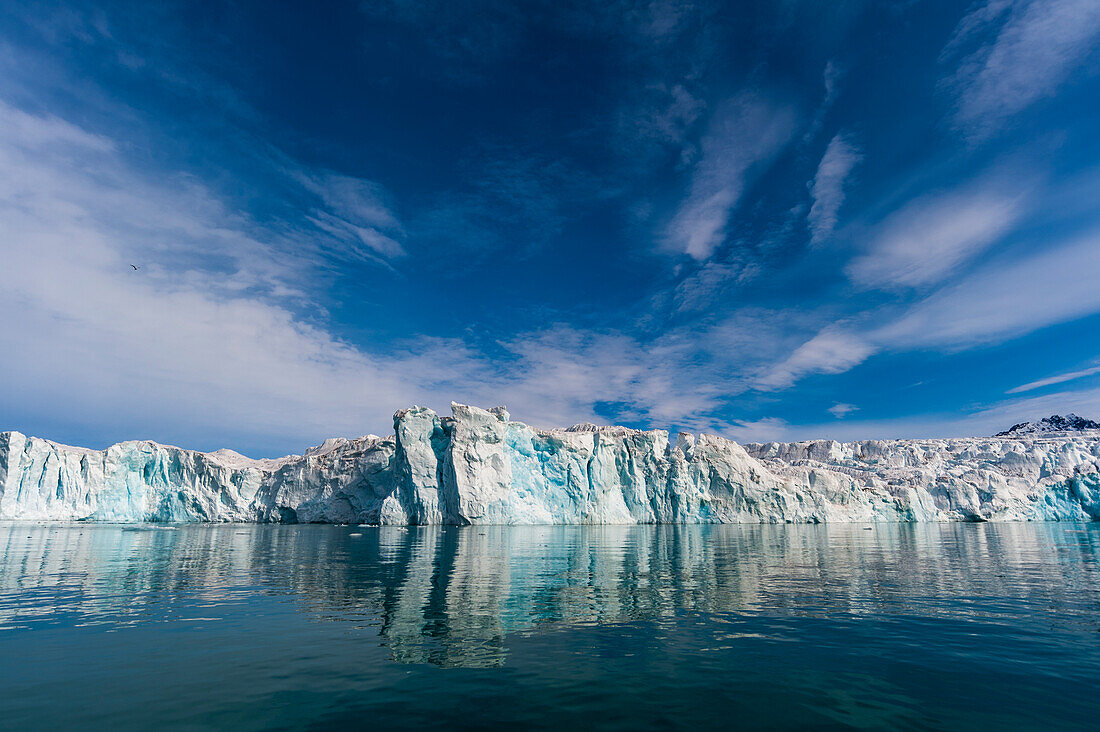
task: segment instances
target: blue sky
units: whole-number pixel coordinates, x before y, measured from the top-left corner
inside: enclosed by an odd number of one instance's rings
[[[450,401],[508,406],[514,418],[544,427],[585,421],[713,432],[738,440],[978,435],[1057,411],[1100,417],[1100,8],[1094,0],[993,0],[985,2],[540,3],[331,2],[315,8],[265,3],[3,3],[0,21],[0,427],[96,447],[142,437],[206,450],[226,446],[259,456],[297,452],[329,436],[390,432],[392,411],[416,403],[446,411]]]

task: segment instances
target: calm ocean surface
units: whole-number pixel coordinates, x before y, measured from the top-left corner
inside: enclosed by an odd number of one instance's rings
[[[476,527],[415,529],[313,526],[0,525],[0,727],[7,729],[100,728],[274,728],[514,726],[611,729],[707,727],[965,729],[1096,729],[1100,715],[1100,525],[990,524],[855,526]]]

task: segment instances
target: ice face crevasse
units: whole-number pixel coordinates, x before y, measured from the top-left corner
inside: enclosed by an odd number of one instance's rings
[[[226,450],[206,454],[150,442],[124,442],[99,451],[66,446],[14,432],[0,433],[0,520],[28,520],[306,522],[401,524],[548,524],[1082,520],[1100,520],[1100,431],[939,440],[738,444],[716,436],[679,434],[673,443],[665,431],[582,425],[567,429],[540,430],[511,420],[506,410],[452,404],[452,417],[419,406],[395,413],[393,436],[330,440],[300,456],[256,461]]]

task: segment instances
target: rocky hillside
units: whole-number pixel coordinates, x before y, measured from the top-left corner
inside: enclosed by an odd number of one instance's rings
[[[1007,430],[994,435],[998,437],[1013,437],[1046,434],[1056,434],[1100,430],[1100,423],[1070,413],[1066,416],[1054,415],[1036,421],[1017,423]]]

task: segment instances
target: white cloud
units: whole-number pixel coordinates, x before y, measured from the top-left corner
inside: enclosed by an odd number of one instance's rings
[[[618,332],[583,330],[564,325],[516,337],[499,344],[515,356],[515,361],[499,362],[487,381],[463,386],[459,399],[472,398],[476,403],[505,402],[516,418],[546,426],[607,419],[595,414],[597,403],[608,405],[618,421],[714,432],[736,439],[771,439],[784,423],[772,418],[752,421],[736,420],[721,416],[731,398],[752,388],[760,373],[790,352],[792,332],[804,332],[813,317],[797,311],[773,311],[746,308],[712,326],[671,328],[649,341]],[[814,367],[823,371],[838,367],[836,355],[826,364],[820,357]],[[817,339],[814,349],[831,336],[835,342],[844,338],[830,333]]]
[[[404,230],[392,211],[384,189],[378,184],[361,179],[329,172],[311,174],[299,171],[296,178],[309,190],[319,197],[327,209],[315,210],[311,219],[318,227],[351,245],[358,256],[373,259],[378,257],[389,259],[403,256],[406,252],[398,240],[404,236]]]
[[[849,370],[863,361],[875,351],[875,347],[860,337],[833,327],[823,330],[799,347],[784,361],[767,369],[755,382],[756,388],[764,390],[784,388],[791,385],[804,376],[815,374],[838,374]]]
[[[828,327],[783,357],[791,332],[804,332],[814,319],[804,313],[744,312],[705,330],[673,329],[649,343],[622,333],[557,327],[508,339],[500,344],[513,358],[491,360],[458,340],[418,338],[375,354],[343,341],[287,304],[308,302],[312,250],[302,254],[227,208],[195,181],[164,176],[152,181],[129,170],[110,141],[53,118],[40,127],[11,107],[0,107],[0,130],[0,164],[9,174],[0,179],[0,255],[0,305],[7,316],[1,321],[0,402],[6,413],[62,413],[71,424],[97,425],[126,437],[149,437],[203,447],[279,444],[297,450],[330,435],[389,431],[388,414],[416,402],[444,409],[451,398],[480,404],[507,403],[518,418],[546,426],[598,419],[596,404],[607,402],[620,420],[679,425],[744,440],[788,438],[800,430],[773,418],[749,422],[715,419],[730,397],[751,387],[776,390],[812,373],[840,373],[861,362],[879,347],[908,347],[984,339],[1099,310],[1100,241],[1095,236],[977,276],[925,301],[892,326],[865,337]],[[999,428],[1039,410],[1095,413],[1087,399],[1036,402],[964,423]],[[874,423],[843,423],[852,435]],[[929,434],[955,423],[930,421]],[[378,225],[393,226],[382,213],[371,213]],[[817,434],[836,436],[836,427],[819,427]],[[127,264],[136,260],[143,268],[135,274]]]
[[[925,286],[941,280],[988,247],[1009,231],[1023,212],[1023,196],[996,181],[985,180],[961,190],[918,198],[892,214],[878,226],[866,251],[848,264],[846,272],[854,283],[867,288],[896,289]]]
[[[335,434],[387,433],[391,412],[417,402],[445,410],[451,399],[479,404],[507,403],[517,418],[548,426],[596,420],[601,401],[621,420],[748,434],[746,423],[711,418],[732,394],[747,389],[745,371],[773,357],[793,316],[746,312],[699,333],[687,326],[647,341],[619,332],[557,327],[504,339],[498,344],[510,357],[491,359],[460,341],[419,337],[373,352],[337,338],[309,303],[318,263],[308,235],[265,229],[227,207],[195,180],[163,174],[154,179],[131,170],[109,141],[58,119],[37,124],[0,125],[0,231],[0,306],[6,317],[0,320],[0,407],[7,415],[49,415],[68,429],[93,430],[117,438],[150,438],[207,449],[227,445],[248,451],[297,450]],[[371,198],[354,186],[352,202],[328,196],[337,212],[359,207],[358,220],[395,229],[400,224],[368,206]],[[0,121],[22,119],[20,111],[0,105]],[[774,420],[753,424],[754,434],[776,429]]]
[[[716,111],[701,145],[701,158],[694,168],[689,194],[667,227],[665,239],[668,248],[685,253],[699,260],[707,259],[724,241],[730,221],[747,184],[760,165],[773,158],[789,141],[795,129],[796,117],[792,109],[746,94],[722,104]]]
[[[476,386],[487,396],[477,396],[484,402],[490,392],[510,407],[518,419],[524,413],[544,427],[583,421],[601,421],[595,414],[595,404],[609,404],[619,420],[713,430],[733,427],[734,423],[710,417],[730,395],[746,389],[736,348],[755,342],[747,321],[741,323],[725,322],[722,327],[701,333],[672,329],[654,340],[644,341],[621,332],[584,330],[562,324],[539,332],[523,334],[500,344],[516,357],[515,361],[499,364],[490,384]],[[707,346],[715,348],[713,354],[701,350]]]
[[[619,125],[628,142],[624,141],[627,151],[637,151],[639,141],[655,141],[664,145],[683,148],[688,131],[705,109],[705,103],[696,97],[683,85],[678,83],[670,85],[658,83],[648,85],[637,94],[642,98],[621,113]]]
[[[648,39],[667,41],[677,38],[687,19],[698,11],[693,3],[662,0],[655,0],[647,4],[628,5],[627,16],[631,21],[633,29]]]
[[[1008,390],[1006,394],[1013,394],[1026,392],[1052,385],[1088,377],[1100,373],[1100,366],[1096,366],[1090,368],[1064,373],[1048,377],[1024,384]]]
[[[1100,417],[1100,388],[1059,392],[1039,397],[1013,399],[967,411],[957,411],[909,416],[892,419],[835,421],[817,424],[791,425],[782,434],[782,440],[820,439],[825,438],[841,440],[947,438],[961,437],[990,436],[1020,422],[1035,420],[1055,414],[1075,413],[1088,418]]]
[[[671,296],[677,312],[703,311],[714,308],[729,291],[750,281],[760,273],[760,266],[755,263],[724,263],[711,260],[676,285]]]
[[[1090,418],[1100,415],[1100,388],[1063,391],[1041,396],[1006,401],[980,409],[966,420],[971,429],[980,430],[975,434],[994,434],[1022,421],[1035,421],[1051,415],[1075,413]]]
[[[840,83],[845,73],[843,66],[834,59],[830,59],[826,64],[823,74],[823,86],[825,94],[821,103],[815,111],[810,121],[805,127],[801,140],[802,144],[807,144],[816,138],[824,123],[827,114],[833,105],[840,92]]]
[[[108,138],[90,133],[53,116],[35,116],[0,102],[0,117],[6,130],[5,135],[11,139],[17,139],[24,150],[39,152],[60,147],[68,147],[103,153],[112,151],[115,147],[114,143]]]
[[[972,6],[965,16],[961,19],[941,53],[939,61],[943,63],[949,62],[977,37],[983,32],[989,30],[991,25],[1001,20],[1004,14],[1011,10],[1018,0],[987,0],[987,2],[979,2]]]
[[[1100,232],[1093,231],[1063,245],[977,271],[913,304],[903,314],[878,327],[855,333],[830,326],[796,349],[788,358],[763,369],[754,386],[762,390],[786,388],[811,373],[841,374],[879,351],[899,352],[925,348],[957,350],[1002,342],[1048,326],[1100,313],[1100,290],[1094,286],[1100,278]],[[1014,388],[1008,393],[1018,393],[1100,372],[1100,367],[1059,375]]]
[[[1100,312],[1100,288],[1096,287],[1100,272],[1100,232],[1091,232],[1066,245],[1042,251],[1012,262],[983,270],[939,291],[916,305],[902,317],[870,336],[877,343],[897,348],[939,347],[960,348],[1006,340],[1044,327]]]
[[[1004,121],[1042,98],[1052,96],[1073,71],[1095,52],[1096,39],[1100,32],[1100,5],[1094,0],[1021,0],[1010,5],[1000,0],[995,0],[978,7],[964,18],[945,51],[945,57],[950,57],[979,33],[1003,18],[1007,18],[994,41],[981,47],[966,57],[947,84],[957,97],[956,122],[977,137],[984,136],[1001,125]]]
[[[518,360],[507,366],[507,373],[494,389],[508,405],[548,426],[575,421],[596,421],[590,405],[599,401],[617,402],[629,399],[628,409],[635,411],[646,409],[640,395],[650,391],[655,405],[671,396],[671,378],[663,379],[649,367],[644,350],[635,339],[616,332],[591,332],[560,325],[541,332],[522,335],[502,343]],[[590,407],[583,412],[578,411],[578,404]],[[634,400],[628,394],[639,394]]]
[[[788,432],[788,424],[784,420],[777,418],[763,418],[758,420],[738,421],[721,430],[722,436],[743,444],[751,442],[768,442],[782,440],[784,435]]]
[[[811,190],[813,204],[807,217],[812,235],[811,240],[812,244],[821,244],[831,234],[836,225],[839,210],[844,200],[844,184],[854,166],[858,163],[862,156],[857,147],[838,133],[830,142],[820,162]]]
[[[454,379],[469,375],[473,363],[460,344],[423,340],[403,345],[381,359],[354,348],[289,308],[307,302],[311,276],[318,269],[308,235],[287,242],[228,208],[193,179],[165,174],[153,179],[136,173],[123,162],[110,141],[56,118],[37,118],[0,102],[0,255],[0,349],[6,356],[0,360],[0,401],[6,412],[64,415],[69,424],[108,425],[123,437],[149,437],[214,446],[221,442],[304,446],[329,434],[386,430],[392,409],[425,398],[418,379],[434,368],[453,369]]]
[[[826,64],[823,74],[823,83],[826,95],[822,105],[826,108],[830,107],[834,102],[839,92],[839,85],[844,73],[843,67],[834,59],[830,59]]]
[[[838,402],[828,409],[827,411],[832,414],[838,419],[842,419],[849,414],[860,409],[857,406],[847,403]]]

